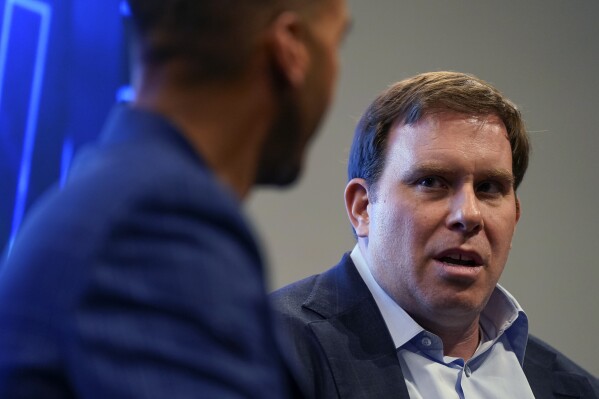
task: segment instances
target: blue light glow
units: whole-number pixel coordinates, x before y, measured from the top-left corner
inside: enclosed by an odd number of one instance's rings
[[[121,15],[125,17],[129,17],[131,14],[130,8],[128,3],[127,0],[121,0],[120,5],[120,11]]]
[[[0,104],[1,106],[9,40],[13,18],[13,12],[16,7],[38,14],[41,20],[38,37],[34,70],[28,108],[21,161],[19,172],[12,225],[9,241],[9,248],[11,247],[17,231],[20,226],[24,214],[28,190],[32,155],[36,138],[39,106],[44,73],[52,12],[50,5],[41,1],[31,0],[7,0],[5,4],[4,16],[0,41]]]
[[[61,188],[65,185],[68,173],[73,156],[74,152],[74,144],[72,138],[67,138],[63,143],[61,162],[60,186]]]
[[[131,102],[135,100],[135,91],[132,86],[128,85],[124,85],[126,86],[121,86],[118,90],[116,94],[116,101],[119,102]]]

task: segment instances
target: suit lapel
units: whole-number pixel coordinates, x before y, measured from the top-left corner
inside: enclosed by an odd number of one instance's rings
[[[392,339],[375,302],[347,253],[337,266],[319,277],[310,296],[303,306],[321,314],[325,319],[310,323],[310,327],[319,341],[330,365],[340,398],[367,398],[380,397],[409,398],[408,393]]]
[[[356,269],[349,255],[346,253],[338,265],[319,276],[308,298],[303,306],[321,315],[323,319],[310,323],[310,327],[320,344],[330,366],[340,399],[390,397],[404,399],[410,399],[393,342],[374,299]],[[556,355],[539,344],[532,336],[527,346],[524,365],[525,374],[536,398],[597,398],[588,380],[578,374],[554,370]]]

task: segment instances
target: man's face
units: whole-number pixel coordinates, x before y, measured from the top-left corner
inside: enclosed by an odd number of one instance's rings
[[[458,325],[462,317],[477,317],[483,309],[505,266],[519,214],[513,183],[511,148],[504,125],[495,115],[476,117],[449,112],[428,115],[412,126],[398,125],[391,130],[387,147],[386,165],[374,191],[369,190],[367,238],[362,238],[368,262],[376,280],[390,296],[421,324]]]
[[[339,67],[339,48],[346,34],[349,23],[349,12],[345,0],[328,0],[320,2],[315,2],[302,18],[302,36],[309,54],[309,65],[303,84],[281,98],[279,114],[263,152],[264,158],[259,172],[258,183],[286,185],[295,181],[300,172],[307,145],[315,133],[333,98]]]

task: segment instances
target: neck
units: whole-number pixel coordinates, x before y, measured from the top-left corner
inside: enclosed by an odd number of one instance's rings
[[[186,86],[169,82],[168,71],[161,73],[154,73],[142,77],[134,105],[160,114],[168,119],[176,126],[222,182],[229,186],[242,200],[246,197],[255,181],[263,144],[273,117],[273,108],[269,101],[271,97],[265,85],[257,79],[241,78],[230,83],[224,83]]]

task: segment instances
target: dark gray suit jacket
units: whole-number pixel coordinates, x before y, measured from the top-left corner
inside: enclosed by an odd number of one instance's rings
[[[271,297],[282,330],[287,334],[290,362],[297,362],[297,378],[310,398],[409,398],[408,393],[393,341],[373,297],[357,271],[349,255],[345,254],[339,264],[326,272],[300,281],[274,292]],[[536,398],[599,398],[599,384],[597,379],[552,348],[538,339],[530,336],[525,357],[524,370]]]

